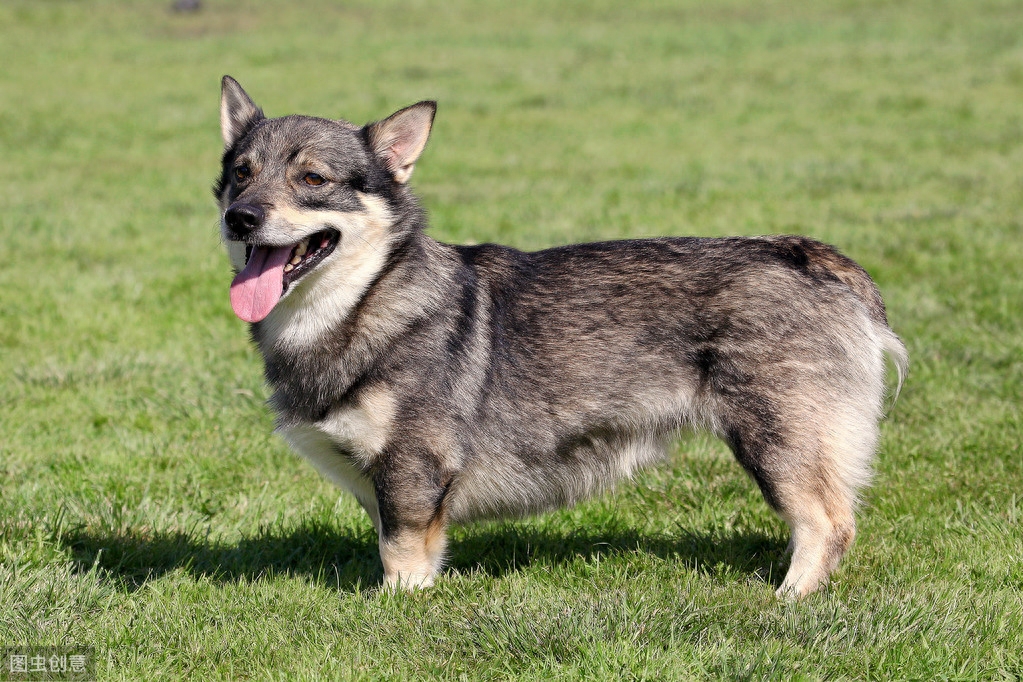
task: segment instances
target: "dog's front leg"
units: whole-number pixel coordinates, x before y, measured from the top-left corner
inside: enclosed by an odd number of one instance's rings
[[[438,523],[419,528],[405,527],[381,534],[379,544],[380,554],[384,569],[384,586],[392,589],[401,588],[409,591],[432,586],[436,575],[442,566],[446,541],[446,525]]]
[[[377,497],[379,508],[379,551],[384,570],[384,587],[412,590],[431,586],[443,563],[447,540],[447,520],[444,503],[453,478],[429,466],[437,460],[430,457],[406,455],[402,457],[389,456],[376,479]]]

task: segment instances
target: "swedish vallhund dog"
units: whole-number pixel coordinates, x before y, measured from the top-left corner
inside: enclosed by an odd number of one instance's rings
[[[721,437],[791,529],[791,565],[777,593],[797,598],[822,586],[854,540],[857,493],[869,481],[886,391],[885,352],[893,357],[902,384],[908,353],[888,325],[880,292],[863,269],[828,245],[797,236],[750,238],[664,238],[580,244],[527,253],[497,245],[451,246],[427,237],[425,214],[407,184],[431,130],[436,104],[422,101],[366,126],[305,116],[266,118],[235,80],[222,79],[221,123],[225,149],[215,193],[221,206],[221,229],[236,275],[230,287],[230,302],[263,354],[278,432],[327,477],[356,496],[376,526],[386,585],[411,588],[431,586],[444,560],[447,525],[479,518],[528,514],[575,503],[665,455],[666,446],[679,429],[704,428]]]

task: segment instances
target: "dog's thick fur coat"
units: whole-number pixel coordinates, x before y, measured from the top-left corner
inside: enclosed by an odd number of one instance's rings
[[[859,266],[827,245],[802,237],[708,239],[668,238],[573,245],[528,254],[497,245],[458,247],[428,238],[424,214],[406,184],[429,136],[436,105],[424,101],[368,126],[301,116],[267,119],[233,79],[224,77],[222,94],[223,170],[214,191],[221,204],[222,230],[236,273],[231,300],[264,356],[279,433],[320,470],[359,499],[377,529],[387,585],[429,586],[442,566],[447,524],[483,517],[531,513],[576,502],[664,455],[666,442],[681,428],[706,428],[724,439],[792,531],[792,562],[778,593],[798,597],[822,586],[854,539],[857,493],[869,480],[885,393],[885,351],[894,358],[901,384],[907,353],[887,324],[884,305],[875,284]]]

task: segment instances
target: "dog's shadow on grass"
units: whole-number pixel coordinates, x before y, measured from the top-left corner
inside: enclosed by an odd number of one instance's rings
[[[626,526],[569,530],[540,528],[504,522],[480,528],[469,527],[450,546],[450,565],[455,569],[466,572],[480,572],[496,577],[525,570],[534,565],[555,566],[581,561],[588,562],[598,558],[605,559],[632,554],[644,554],[684,564],[691,570],[717,571],[723,568],[738,574],[755,575],[765,581],[780,585],[779,566],[783,559],[786,542],[777,536],[758,531],[696,532],[677,528],[673,534],[645,532]]]
[[[342,592],[376,588],[382,579],[375,532],[368,525],[363,529],[341,529],[312,521],[295,529],[262,529],[257,535],[231,543],[206,538],[201,533],[149,532],[93,533],[83,529],[65,531],[60,541],[83,573],[98,567],[104,577],[130,592],[151,581],[177,571],[221,583],[258,580],[277,575],[295,575]],[[566,531],[519,522],[479,524],[456,531],[449,547],[449,567],[459,573],[499,577],[529,569],[534,565],[555,566],[631,553],[642,553],[683,563],[692,570],[719,570],[723,567],[773,583],[780,583],[779,567],[785,541],[760,531],[699,533],[684,531],[670,535],[644,532],[627,527],[580,528]]]
[[[183,571],[192,576],[222,583],[259,580],[277,575],[303,576],[320,584],[332,586],[344,593],[374,587],[382,578],[375,533],[368,525],[365,531],[340,529],[313,522],[291,529],[263,528],[256,535],[231,542],[220,541],[197,533],[175,532],[144,532],[96,533],[83,529],[66,531],[60,539],[80,571],[87,572],[98,566],[106,579],[117,583],[126,591],[135,591],[151,581],[177,571]]]

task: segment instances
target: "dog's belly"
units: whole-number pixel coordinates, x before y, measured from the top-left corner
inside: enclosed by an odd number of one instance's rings
[[[367,512],[378,532],[380,531],[378,504],[372,481],[356,467],[345,443],[338,441],[336,436],[318,424],[302,423],[297,425],[280,428],[278,432],[293,449],[312,463],[323,476],[343,489],[353,494]]]
[[[481,518],[520,516],[572,505],[599,492],[612,488],[617,481],[631,477],[637,469],[663,459],[666,449],[666,436],[645,432],[608,440],[596,438],[588,439],[556,455],[541,456],[535,460],[507,455],[485,455],[472,462],[459,473],[448,497],[448,514],[452,521],[463,522]]]
[[[664,458],[665,438],[652,434],[642,434],[610,442],[593,438],[567,451],[560,456],[534,463],[509,455],[483,456],[472,462],[458,473],[449,493],[446,505],[449,519],[454,522],[466,522],[483,518],[515,517],[571,505],[613,486],[617,481],[630,477],[636,470]],[[323,424],[303,423],[281,428],[277,431],[295,451],[309,461],[327,479],[354,495],[367,512],[379,533],[380,529],[378,505],[372,481],[359,470],[350,451],[351,445],[325,429]]]

